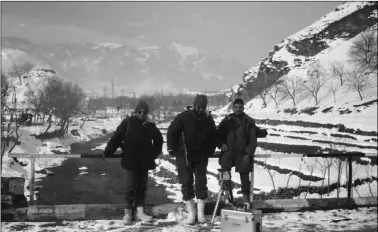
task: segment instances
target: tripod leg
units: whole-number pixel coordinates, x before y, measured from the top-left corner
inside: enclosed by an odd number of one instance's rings
[[[223,180],[222,180],[220,185],[221,187],[220,191],[219,191],[216,204],[214,210],[211,221],[210,231],[211,230],[214,224],[214,222],[216,214],[220,200],[223,190],[222,188]]]

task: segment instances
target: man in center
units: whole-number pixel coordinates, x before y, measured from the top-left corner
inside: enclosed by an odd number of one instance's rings
[[[196,95],[194,100],[192,109],[188,109],[176,116],[168,128],[167,135],[167,146],[169,154],[176,157],[176,166],[178,171],[179,181],[181,185],[181,191],[183,195],[183,200],[187,206],[188,215],[187,224],[194,224],[198,212],[198,220],[201,224],[206,222],[204,213],[205,201],[208,196],[207,180],[206,171],[207,173],[208,158],[214,153],[216,145],[216,125],[211,115],[207,110],[207,105],[208,101],[206,95]],[[194,197],[197,197],[197,211],[195,208]],[[195,189],[193,186],[195,180]]]

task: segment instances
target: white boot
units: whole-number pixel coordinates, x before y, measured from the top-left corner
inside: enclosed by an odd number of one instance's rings
[[[196,212],[195,205],[193,200],[188,200],[190,201],[185,201],[186,207],[187,207],[188,217],[186,221],[184,222],[187,224],[191,225],[195,224],[196,216]]]
[[[198,222],[200,223],[204,223],[206,222],[205,213],[204,215],[205,205],[205,200],[197,199],[197,204],[198,218]]]
[[[124,225],[130,225],[132,222],[133,217],[132,214],[132,209],[125,209],[125,214],[122,221]]]
[[[145,214],[144,209],[144,207],[138,206],[136,211],[135,218],[136,221],[140,221],[138,220],[145,222],[149,222],[153,220],[153,217]]]

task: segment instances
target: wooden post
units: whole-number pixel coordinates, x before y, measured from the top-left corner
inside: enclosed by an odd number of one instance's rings
[[[30,191],[30,205],[33,205],[34,203],[34,190],[35,168],[35,157],[31,157],[31,169],[29,185]]]
[[[348,198],[351,198],[352,194],[352,180],[353,182],[352,177],[352,156],[348,156],[349,171],[348,175],[349,173],[348,184]]]

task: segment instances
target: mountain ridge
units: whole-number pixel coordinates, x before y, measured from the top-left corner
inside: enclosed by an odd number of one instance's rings
[[[32,43],[26,39],[2,37],[2,50],[9,49],[21,50],[46,63],[69,81],[76,82],[91,89],[96,89],[100,93],[106,84],[110,89],[110,83],[109,79],[113,79],[116,84],[116,91],[137,92],[145,92],[158,91],[170,88],[174,90],[200,91],[222,89],[234,83],[233,77],[240,76],[240,70],[244,70],[244,65],[237,60],[192,47],[173,42],[165,45],[135,48],[126,44],[110,43],[55,44],[41,45]]]

